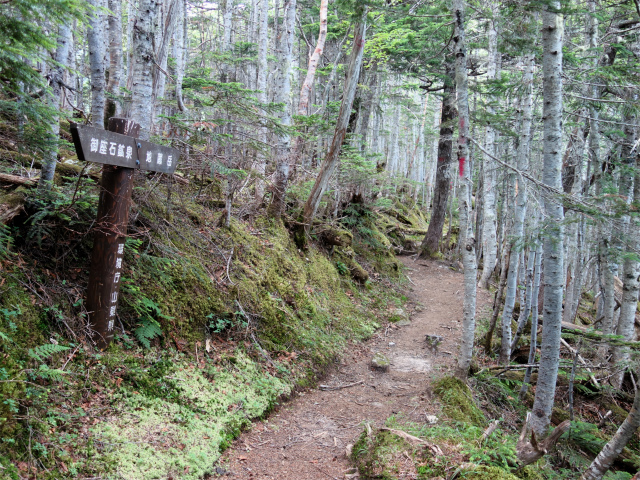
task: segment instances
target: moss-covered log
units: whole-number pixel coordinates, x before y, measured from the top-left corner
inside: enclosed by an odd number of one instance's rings
[[[330,227],[325,227],[318,232],[320,238],[324,244],[332,246],[345,247],[351,246],[353,241],[353,234],[347,230],[335,228],[328,226]]]

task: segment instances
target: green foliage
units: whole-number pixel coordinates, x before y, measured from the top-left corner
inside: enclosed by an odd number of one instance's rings
[[[147,348],[150,348],[150,341],[158,337],[162,336],[162,329],[159,323],[154,319],[150,317],[146,317],[140,319],[139,327],[135,329],[134,334],[140,343]]]
[[[339,274],[343,276],[347,275],[349,272],[349,270],[346,264],[342,262],[338,261],[336,263],[336,268]]]
[[[7,258],[11,253],[11,246],[13,242],[13,238],[9,227],[1,223],[0,224],[0,260]]]
[[[41,364],[36,370],[31,370],[29,373],[31,378],[38,378],[46,381],[55,382],[59,382],[63,381],[65,373],[63,370],[59,369],[51,368],[45,364]]]
[[[40,248],[51,245],[63,238],[68,238],[69,229],[82,229],[96,218],[97,210],[97,194],[93,180],[79,178],[74,182],[68,183],[59,188],[55,187],[50,190],[35,190],[31,196],[26,199],[26,208],[30,215],[27,221],[27,231],[24,239],[27,244],[34,243]]]
[[[43,77],[41,70],[36,68],[37,63],[52,64],[49,53],[56,49],[56,33],[60,24],[72,24],[75,20],[83,22],[86,12],[86,2],[79,0],[12,0],[0,3],[0,75],[3,80],[0,84],[0,115],[23,123],[20,138],[21,146],[44,148],[50,147],[51,140],[44,133],[48,124],[56,115],[58,109],[49,107],[46,103],[44,93],[49,89],[47,79]]]
[[[44,344],[31,349],[30,348],[28,353],[31,358],[39,362],[44,362],[45,360],[58,353],[66,351],[71,348],[66,346],[55,344]]]

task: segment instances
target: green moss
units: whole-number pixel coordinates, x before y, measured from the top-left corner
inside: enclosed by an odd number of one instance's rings
[[[352,452],[352,458],[360,474],[365,478],[373,478],[387,480],[398,479],[400,473],[407,475],[407,470],[406,459],[405,454],[409,454],[415,463],[422,463],[425,456],[425,451],[414,446],[404,439],[388,431],[377,431],[373,437],[368,436],[366,429],[354,445]]]
[[[541,470],[538,466],[534,464],[535,465],[529,465],[517,471],[517,475],[520,479],[527,480],[547,480],[547,476],[543,474],[543,470]]]
[[[0,365],[0,379],[27,380],[24,371],[29,359],[27,353],[29,348],[46,343],[44,333],[46,326],[46,318],[42,311],[35,305],[35,298],[31,295],[29,290],[17,281],[20,276],[1,277],[5,280],[0,301],[0,354],[2,358]],[[9,382],[0,382],[0,438],[13,438],[22,430],[14,418],[19,400],[24,399],[27,385],[19,380]]]
[[[115,476],[132,480],[154,478],[176,475],[184,479],[198,479],[212,471],[214,463],[221,453],[251,420],[269,411],[278,397],[291,391],[290,385],[263,371],[241,351],[236,350],[231,361],[223,366],[210,365],[203,369],[195,368],[179,355],[154,362],[156,354],[151,354],[125,377],[127,384],[111,397],[115,410],[108,418],[94,426],[91,431],[92,441],[105,446],[92,461],[94,470],[110,470]]]
[[[520,478],[498,467],[481,465],[465,469],[462,476],[467,480],[518,480]]]
[[[565,420],[566,420],[570,419],[570,415],[569,412],[565,410],[558,407],[554,407],[553,406],[551,419],[553,423],[557,425],[557,424],[561,423]]]
[[[486,426],[487,421],[482,411],[478,408],[473,400],[471,391],[467,385],[456,377],[444,377],[433,383],[434,391],[439,397],[443,405],[443,411],[447,416],[453,420],[472,424],[479,427]]]

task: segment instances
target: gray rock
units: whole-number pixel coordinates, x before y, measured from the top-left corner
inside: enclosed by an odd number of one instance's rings
[[[374,369],[382,371],[388,371],[390,363],[389,359],[382,353],[378,352],[373,357],[371,361],[371,365]]]
[[[437,354],[438,352],[438,347],[442,341],[444,337],[436,335],[431,335],[427,334],[425,337],[426,343],[427,343],[427,347],[433,352]]]
[[[409,320],[409,316],[407,312],[402,308],[395,308],[389,318],[389,321],[395,323],[403,321],[407,321]]]

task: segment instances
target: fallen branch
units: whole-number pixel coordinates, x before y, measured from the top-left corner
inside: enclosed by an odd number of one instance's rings
[[[418,437],[412,435],[400,430],[383,427],[378,430],[388,432],[398,436],[404,439],[413,445],[417,444],[419,445],[423,445],[428,448],[436,455],[444,455],[440,448],[436,445],[426,441]]]
[[[609,418],[612,414],[612,410],[608,410],[602,418],[598,424],[598,428],[603,428],[606,424],[607,423]]]
[[[496,430],[500,422],[499,418],[496,420],[492,421],[485,431],[483,433],[480,440],[480,445]]]
[[[319,385],[319,389],[323,391],[332,391],[339,390],[351,387],[362,384],[365,382],[362,380],[360,381],[349,384],[342,385],[336,386],[323,385]]]
[[[36,186],[38,181],[36,178],[32,178],[15,175],[0,173],[0,183],[6,183],[15,185],[30,186]]]
[[[587,371],[591,380],[595,387],[600,388],[600,384],[593,374],[591,370],[587,365],[585,360],[577,351],[577,350],[570,346],[565,340],[561,338],[561,343],[567,348],[568,348],[571,353],[577,356],[577,358]]]

